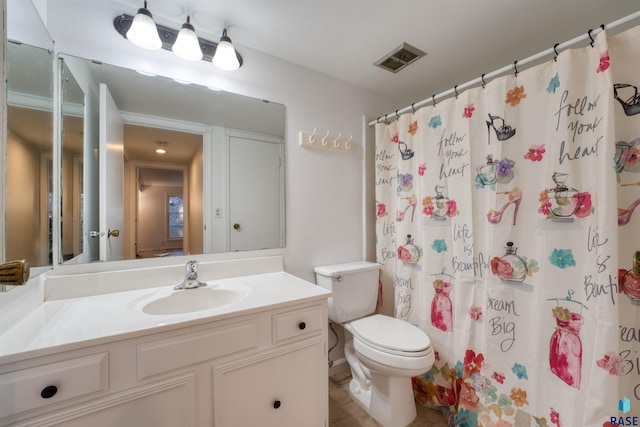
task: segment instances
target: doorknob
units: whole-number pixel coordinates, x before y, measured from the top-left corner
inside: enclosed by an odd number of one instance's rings
[[[119,231],[118,229],[114,230],[108,230],[107,236],[109,237],[107,238],[114,237],[119,237],[120,232]]]
[[[233,226],[234,229],[236,230],[240,230],[240,224],[236,223]]]

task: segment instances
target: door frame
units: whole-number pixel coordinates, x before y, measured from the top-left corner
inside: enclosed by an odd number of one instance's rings
[[[128,112],[123,112],[124,125],[133,125],[198,134],[202,136],[203,154],[203,165],[206,165],[207,159],[211,157],[211,127],[203,124]],[[137,250],[136,245],[138,232],[137,227],[137,216],[138,212],[137,199],[137,178],[136,171],[137,167],[160,169],[171,169],[169,163],[139,162],[131,162],[127,170],[129,175],[128,201],[124,204],[128,204],[128,220],[125,224],[125,259],[136,259]],[[210,173],[209,167],[203,167],[203,231],[202,229],[204,243],[208,226],[207,209],[211,206]],[[179,166],[184,170],[183,181],[183,200],[188,204],[188,185],[189,181],[188,170],[181,165],[172,165]],[[183,240],[183,248],[188,247],[188,230],[185,229],[185,236]],[[173,170],[180,169],[174,166]]]

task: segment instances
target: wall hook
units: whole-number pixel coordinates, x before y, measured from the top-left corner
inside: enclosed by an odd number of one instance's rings
[[[326,134],[322,139],[322,145],[325,146],[327,145],[327,139],[330,133],[328,130]]]
[[[341,136],[341,133],[338,133],[338,135],[334,140],[333,146],[336,148],[339,147],[339,140]]]
[[[349,150],[351,146],[352,136],[351,134],[350,137],[345,143],[345,149]]]
[[[309,134],[309,142],[310,144],[314,144],[315,140],[314,142],[314,137],[316,133],[316,128],[314,128],[313,132],[310,136]]]

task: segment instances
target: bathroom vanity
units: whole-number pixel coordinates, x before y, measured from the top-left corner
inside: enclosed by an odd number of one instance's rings
[[[248,260],[239,260],[240,268],[203,265],[200,276],[209,289],[238,290],[240,297],[216,307],[192,311],[186,306],[177,307],[171,299],[160,308],[161,314],[148,314],[145,310],[158,300],[193,290],[173,290],[173,286],[148,287],[151,274],[159,274],[166,283],[179,274],[185,266],[166,267],[155,273],[147,271],[141,288],[102,294],[86,283],[82,295],[78,295],[81,281],[91,278],[98,288],[113,279],[115,283],[135,273],[110,273],[106,279],[98,274],[51,278],[41,289],[47,300],[33,308],[0,336],[0,426],[167,426],[166,427],[328,426],[327,303],[329,292],[280,270],[219,279],[214,276],[229,276],[231,270],[247,271],[240,265]]]

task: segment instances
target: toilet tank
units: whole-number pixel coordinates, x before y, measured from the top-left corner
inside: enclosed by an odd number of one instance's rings
[[[379,274],[380,264],[371,262],[359,261],[340,264],[321,266],[315,267],[317,285],[322,287],[332,292],[332,296],[328,299],[328,316],[330,320],[339,323],[347,322],[375,313],[378,293]]]

